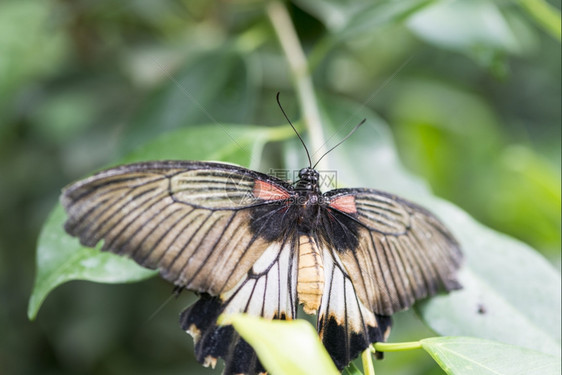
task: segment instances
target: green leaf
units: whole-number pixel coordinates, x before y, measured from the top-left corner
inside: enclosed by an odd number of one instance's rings
[[[339,374],[326,350],[322,344],[316,331],[306,320],[278,321],[269,321],[262,318],[241,314],[223,316],[219,321],[223,324],[232,324],[240,335],[254,348],[261,362],[268,371],[275,375],[299,375],[318,374],[335,375]]]
[[[399,160],[386,124],[366,108],[339,98],[331,98],[323,102],[324,128],[328,146],[333,145],[364,117],[368,120],[357,133],[328,155],[330,169],[337,172],[338,187],[370,187],[393,193],[423,205],[441,218],[460,242],[465,256],[465,261],[459,276],[464,289],[445,295],[440,295],[417,305],[423,319],[433,330],[442,335],[475,336],[504,342],[552,354],[560,354],[561,308],[561,284],[560,273],[533,249],[521,242],[484,227],[459,208],[432,195],[424,182],[406,172]],[[296,164],[289,161],[291,168],[297,168]]]
[[[399,1],[387,0],[376,2],[368,2],[366,7],[360,10],[353,15],[344,29],[338,33],[338,38],[347,40],[360,34],[367,35],[384,26],[394,23],[401,22],[416,14],[436,1],[437,0],[421,0]]]
[[[37,252],[37,273],[33,290],[28,307],[28,318],[33,320],[46,296],[57,286],[71,280],[85,280],[108,283],[119,283],[139,281],[155,275],[156,271],[146,269],[138,265],[132,260],[109,253],[100,251],[99,248],[87,248],[80,245],[77,239],[72,237],[65,233],[63,226],[66,216],[62,206],[58,205],[53,211],[47,220],[39,236]]]
[[[439,47],[463,53],[488,69],[498,77],[503,77],[507,74],[508,66],[504,58],[507,53],[521,53],[528,47],[524,43],[526,39],[516,34],[517,29],[513,29],[507,19],[496,4],[490,1],[475,0],[477,1],[440,1],[409,18],[407,22],[408,27],[420,38]]]
[[[498,375],[555,375],[560,374],[561,368],[560,357],[550,355],[520,347],[503,344],[498,342],[468,337],[440,337],[420,340],[424,348],[448,374],[461,375],[465,374]]]
[[[352,362],[351,362],[348,367],[345,368],[342,373],[344,375],[363,375],[362,373],[356,365]]]
[[[410,15],[430,4],[437,0],[425,0],[403,1],[384,0],[375,2],[369,1],[300,0],[295,1],[307,11],[322,21],[340,39],[344,39],[361,34],[370,34],[375,29],[390,23],[402,21]]]
[[[342,42],[352,41],[359,37],[375,35],[377,31],[386,26],[392,25],[403,21],[420,10],[435,2],[437,0],[420,0],[398,1],[393,0],[373,1],[296,0],[301,7],[322,21],[332,33],[326,36],[310,53],[309,64],[313,70],[334,46]]]
[[[121,163],[129,163],[138,161],[172,159],[177,160],[195,160],[222,161],[236,164],[254,169],[259,169],[261,164],[263,148],[266,143],[293,137],[294,133],[290,127],[267,127],[248,125],[220,124],[211,124],[173,131],[165,134],[138,148],[122,159]]]
[[[520,47],[517,40],[505,18],[494,2],[477,0],[472,2],[454,1],[441,1],[417,13],[408,20],[408,25],[417,35],[431,43],[450,49],[465,51],[480,47],[487,47],[505,51],[518,51]]]
[[[37,256],[37,274],[34,287],[28,307],[28,317],[34,319],[41,304],[49,293],[60,284],[72,280],[86,280],[109,283],[135,282],[153,276],[156,272],[142,268],[131,260],[112,254],[81,246],[78,240],[65,233],[63,227],[66,217],[60,204],[55,209],[45,224],[38,241]],[[206,160],[219,160],[258,168],[263,147],[266,142],[293,136],[292,129],[285,127],[273,127],[269,128],[250,126],[207,125],[177,131],[161,136],[123,159],[123,163],[146,160],[171,159]]]
[[[145,143],[156,135],[183,127],[199,124],[216,123],[245,123],[252,116],[256,101],[256,85],[251,83],[254,76],[250,73],[247,65],[248,61],[231,48],[222,48],[196,56],[188,61],[176,71],[169,72],[161,86],[150,94],[126,129],[123,139],[123,143],[127,151]],[[156,68],[165,69],[156,63]]]

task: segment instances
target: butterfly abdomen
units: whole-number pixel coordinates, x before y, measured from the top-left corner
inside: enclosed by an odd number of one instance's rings
[[[316,242],[310,235],[299,235],[298,275],[297,284],[297,290],[299,302],[303,304],[304,311],[309,314],[315,314],[320,305],[324,288],[324,269],[322,257],[319,250]]]

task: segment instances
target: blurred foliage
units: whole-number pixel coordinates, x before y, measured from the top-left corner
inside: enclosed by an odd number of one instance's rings
[[[229,1],[176,0],[119,2],[114,0],[5,0],[0,3],[0,257],[0,296],[6,307],[0,310],[0,370],[9,374],[48,373],[66,374],[77,373],[213,373],[194,363],[191,343],[173,323],[191,295],[168,303],[154,319],[147,316],[172,288],[159,280],[117,287],[83,283],[66,284],[50,297],[35,323],[27,322],[26,307],[34,276],[35,243],[41,226],[64,185],[112,161],[156,135],[178,127],[217,121],[271,125],[281,123],[273,97],[277,90],[292,91],[285,62],[263,10],[263,2],[252,0]],[[294,0],[290,7],[301,41],[310,54],[317,90],[363,102],[391,124],[402,159],[410,169],[426,179],[437,194],[452,201],[485,224],[532,244],[558,265],[560,259],[561,191],[560,180],[561,96],[559,4],[537,1],[440,1]],[[424,352],[388,355],[379,365],[397,374],[439,373]],[[397,314],[395,340],[431,334],[408,313]],[[286,109],[296,116],[289,97]],[[269,160],[275,161],[275,146]]]

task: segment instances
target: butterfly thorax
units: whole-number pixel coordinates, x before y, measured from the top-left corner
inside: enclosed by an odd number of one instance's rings
[[[312,168],[308,167],[309,168],[304,168],[299,171],[299,179],[295,185],[295,192],[296,194],[294,202],[298,208],[299,215],[298,216],[297,222],[300,231],[308,233],[310,232],[320,211],[320,207],[322,204],[322,196],[318,185],[319,177],[319,173]]]
[[[300,170],[299,173],[299,179],[295,185],[295,190],[299,193],[311,193],[317,196],[320,194],[318,183],[319,179],[319,175],[318,171],[317,171],[312,168],[308,167]]]

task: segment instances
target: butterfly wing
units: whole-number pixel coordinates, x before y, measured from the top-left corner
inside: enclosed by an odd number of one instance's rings
[[[293,219],[283,214],[288,206],[284,203],[292,193],[292,187],[282,181],[263,174],[232,165],[213,163],[168,161],[131,164],[107,170],[65,188],[60,200],[69,215],[64,227],[69,234],[79,237],[82,244],[93,247],[103,239],[102,249],[130,257],[143,266],[159,270],[162,277],[181,287],[203,293],[201,299],[182,313],[181,326],[195,337],[197,359],[204,364],[213,365],[218,357],[224,357],[226,365],[226,374],[259,372],[263,370],[253,350],[230,326],[218,327],[215,321],[219,314],[243,312],[268,318],[293,319],[296,313],[296,262],[294,258],[296,239]]]
[[[317,328],[323,343],[338,369],[342,370],[347,365],[373,342],[385,341],[390,331],[391,323],[391,317],[373,313],[359,298],[353,281],[340,258],[337,251],[326,246],[323,251],[325,278],[325,284],[322,302],[318,311]]]
[[[441,289],[449,291],[461,287],[456,280],[456,272],[462,262],[462,254],[458,243],[444,225],[432,214],[424,208],[396,196],[370,189],[338,189],[326,194],[330,200],[328,211],[338,226],[347,227],[345,238],[341,243],[338,255],[357,290],[360,299],[376,314],[390,315],[409,307],[417,300],[433,295]]]
[[[324,262],[326,281],[323,300],[319,312],[318,328],[324,343],[337,365],[341,368],[371,343],[385,340],[391,325],[390,316],[396,312],[408,308],[417,300],[433,295],[441,289],[449,291],[461,287],[454,276],[461,263],[462,257],[458,243],[446,228],[433,214],[421,207],[398,197],[371,189],[336,189],[323,195],[329,201],[319,224],[318,235],[324,247]]]
[[[433,295],[441,289],[448,290],[461,288],[456,279],[456,272],[462,262],[462,254],[458,243],[444,225],[432,214],[424,208],[393,195],[370,189],[339,189],[326,193],[329,202],[326,227],[340,227],[339,231],[345,233],[340,240],[336,242],[339,247],[337,254],[357,291],[360,299],[372,311],[378,314],[389,315],[409,307],[417,300]]]
[[[296,317],[297,281],[297,260],[296,255],[297,238],[292,231],[280,241],[272,243],[252,267],[246,276],[233,288],[219,297],[204,296],[196,303],[183,312],[180,319],[181,326],[194,337],[196,357],[202,364],[214,366],[218,357],[225,358],[225,374],[256,374],[265,372],[258,360],[254,351],[238,334],[231,326],[217,326],[216,320],[219,314],[237,313],[241,312],[271,319],[292,319]]]
[[[269,203],[276,203],[289,195],[291,187],[283,182],[253,171],[228,164],[193,162],[155,162],[131,164],[107,170],[67,187],[62,193],[61,202],[69,216],[64,228],[69,234],[79,237],[82,244],[91,247],[104,240],[102,249],[130,257],[143,266],[160,270],[162,277],[186,289],[217,295],[232,288],[248,271],[269,245],[271,239],[269,233],[270,220],[275,209]],[[254,218],[257,211],[260,217]]]

